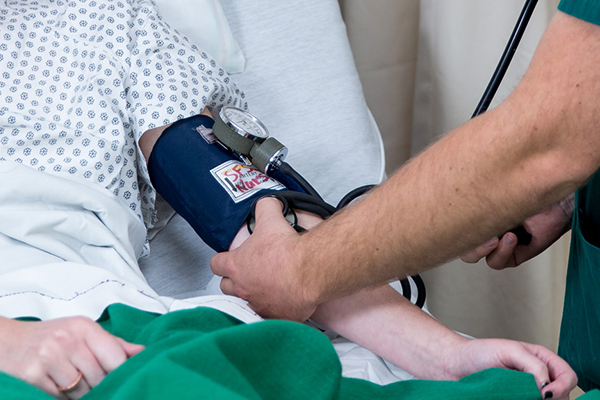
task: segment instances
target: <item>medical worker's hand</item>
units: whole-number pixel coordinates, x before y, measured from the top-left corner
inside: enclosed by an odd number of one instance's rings
[[[527,372],[533,374],[537,384],[541,391],[543,398],[561,399],[568,400],[570,391],[574,389],[577,383],[577,378],[575,373],[566,362],[553,352],[543,346],[503,339],[473,339],[465,342],[462,346],[458,347],[457,356],[455,360],[457,368],[460,372],[458,378],[489,368],[504,368]]]
[[[553,205],[538,214],[526,219],[523,224],[524,228],[533,236],[530,245],[517,245],[516,235],[508,231],[500,240],[496,237],[462,256],[462,260],[469,263],[475,263],[484,257],[489,266],[493,269],[499,270],[518,266],[524,262],[535,257],[546,249],[569,230],[573,212],[573,194]]]
[[[108,333],[92,320],[82,317],[72,317],[39,322],[0,319],[0,370],[25,381],[41,389],[59,399],[77,399],[83,396],[92,388],[99,384],[106,375],[115,369],[130,357],[143,350],[144,346],[129,343]]]
[[[215,255],[211,261],[211,269],[217,275],[222,276],[221,289],[225,294],[234,295],[248,301],[250,307],[265,318],[278,318],[302,322],[312,315],[317,305],[312,301],[307,289],[311,287],[310,283],[304,282],[299,262],[302,258],[295,245],[299,235],[282,216],[281,202],[273,198],[265,198],[258,202],[256,209],[256,224],[253,234],[239,247],[228,252]]]

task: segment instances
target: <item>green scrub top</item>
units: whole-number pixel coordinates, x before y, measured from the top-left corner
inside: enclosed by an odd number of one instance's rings
[[[595,24],[600,26],[600,1],[596,0],[561,0],[558,9],[563,12],[578,18]]]
[[[572,236],[567,277],[566,291],[558,354],[571,365],[578,375],[579,381],[578,385],[585,391],[600,387],[600,206],[600,172],[596,172],[591,181],[575,194],[575,210],[572,225]],[[562,0],[558,7],[560,11],[594,24],[600,25],[600,0]]]
[[[600,388],[600,250],[600,209],[600,172],[597,172],[589,183],[575,194],[575,210],[572,225],[572,236],[567,277],[566,291],[558,354],[566,360],[577,373],[579,380],[578,385],[585,391],[595,388]]]

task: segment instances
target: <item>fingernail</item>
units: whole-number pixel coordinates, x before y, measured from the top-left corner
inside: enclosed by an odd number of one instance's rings
[[[548,399],[553,397],[553,392],[551,391],[547,391],[544,395],[543,399]]]
[[[542,389],[548,385],[549,385],[549,382],[546,382],[542,383],[540,390],[541,389]]]
[[[484,246],[487,248],[494,248],[496,245],[496,238],[492,238],[492,239],[487,242],[486,242]]]
[[[509,235],[504,238],[504,240],[505,244],[509,246],[513,245],[515,241],[515,238],[511,235]]]

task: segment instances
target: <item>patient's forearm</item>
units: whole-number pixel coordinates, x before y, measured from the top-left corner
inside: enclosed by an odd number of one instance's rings
[[[575,374],[565,361],[549,350],[540,346],[503,339],[468,339],[454,332],[413,305],[387,284],[362,290],[349,296],[321,304],[312,316],[314,320],[368,349],[419,378],[430,379],[456,380],[488,368],[508,368],[533,374],[539,388],[554,393],[559,398],[565,397],[575,386],[577,380]]]
[[[448,379],[452,380],[461,378],[459,369],[453,367],[453,360],[444,357],[448,349],[452,349],[461,342],[468,340],[446,327],[412,304],[390,286],[386,284],[381,286],[365,289],[348,296],[321,304],[311,318],[318,323],[375,353],[419,378],[428,379]]]

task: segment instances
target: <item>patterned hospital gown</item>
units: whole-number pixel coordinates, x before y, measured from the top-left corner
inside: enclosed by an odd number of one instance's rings
[[[150,183],[145,163],[136,142],[145,131],[199,113],[205,106],[216,107],[226,104],[246,107],[244,96],[212,58],[162,20],[154,3],[148,0],[0,0],[0,29],[0,160],[16,162],[70,179],[81,179],[97,183],[112,193],[150,228],[157,223],[156,196]]]

